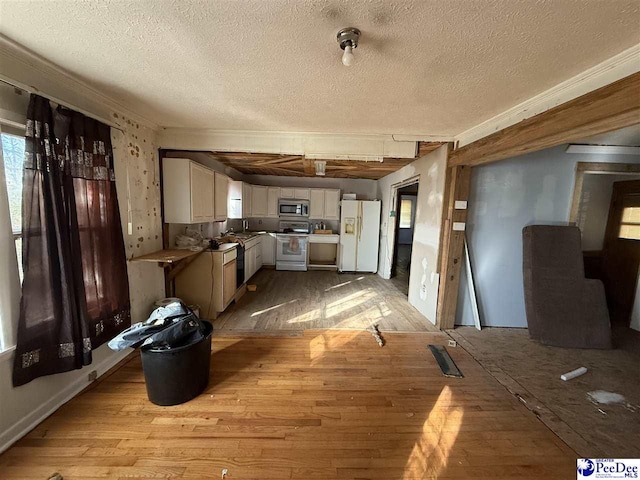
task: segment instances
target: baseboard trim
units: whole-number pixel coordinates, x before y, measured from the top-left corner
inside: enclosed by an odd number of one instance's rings
[[[4,432],[0,436],[0,454],[6,450],[36,427],[63,405],[87,388],[87,377],[81,374],[77,379],[72,382],[65,388],[28,415],[20,419]],[[116,353],[97,364],[93,364],[89,369],[85,367],[83,370],[96,370],[98,375],[98,379],[131,354],[131,350],[127,350]]]

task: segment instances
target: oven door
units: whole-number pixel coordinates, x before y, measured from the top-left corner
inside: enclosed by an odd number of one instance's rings
[[[293,270],[306,270],[307,260],[307,249],[308,237],[299,235],[281,235],[277,235],[276,268],[280,270],[282,269]]]

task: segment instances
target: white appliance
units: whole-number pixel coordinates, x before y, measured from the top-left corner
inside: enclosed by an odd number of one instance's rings
[[[341,205],[340,252],[339,270],[349,272],[376,272],[378,268],[378,259],[380,228],[381,201],[342,200]]]
[[[276,233],[276,270],[307,271],[307,259],[308,237],[310,226],[308,222],[282,221],[278,224],[280,233]]]
[[[284,199],[279,199],[278,206],[278,212],[280,217],[309,217],[309,205],[310,205],[308,200]]]

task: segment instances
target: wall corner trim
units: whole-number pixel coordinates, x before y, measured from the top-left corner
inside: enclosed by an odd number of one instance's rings
[[[550,109],[629,76],[640,71],[640,44],[636,44],[628,49],[529,99],[455,136],[458,148],[460,148],[524,120],[544,112]]]

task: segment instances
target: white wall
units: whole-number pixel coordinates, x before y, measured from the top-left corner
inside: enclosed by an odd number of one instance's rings
[[[390,277],[394,236],[395,218],[390,216],[394,200],[394,191],[393,186],[418,175],[420,180],[417,201],[414,238],[411,262],[411,269],[408,298],[409,302],[432,323],[436,324],[436,313],[439,279],[437,262],[440,234],[444,188],[446,174],[447,146],[445,145],[378,181],[378,196],[382,201],[382,215],[378,274],[387,279]]]
[[[111,119],[122,127],[125,133],[112,129],[112,136],[118,197],[122,218],[126,252],[128,258],[160,249],[162,240],[158,159],[155,129],[144,126],[137,117],[125,115],[98,92],[87,88],[49,66],[40,64],[33,59],[24,59],[17,53],[0,49],[0,62],[3,68],[2,74],[22,84],[34,86],[39,90],[101,117]],[[0,353],[0,452],[6,448],[80,391],[88,384],[87,374],[93,370],[101,375],[123,358],[128,352],[114,353],[105,345],[94,351],[93,364],[80,370],[39,378],[22,387],[12,388],[13,350]],[[154,301],[164,295],[164,281],[161,269],[154,264],[142,263],[127,263],[128,270],[133,322],[143,320],[148,314]],[[0,279],[0,285],[5,289],[6,279]],[[127,232],[131,223],[131,235]]]
[[[557,147],[478,167],[473,168],[467,227],[467,234],[481,320],[484,326],[526,327],[522,273],[522,228],[532,224],[567,224],[573,192],[576,162],[601,162],[640,163],[640,157],[628,156],[588,155],[565,154],[566,144]],[[467,280],[463,269],[460,285],[456,324],[474,325],[467,288]]]

